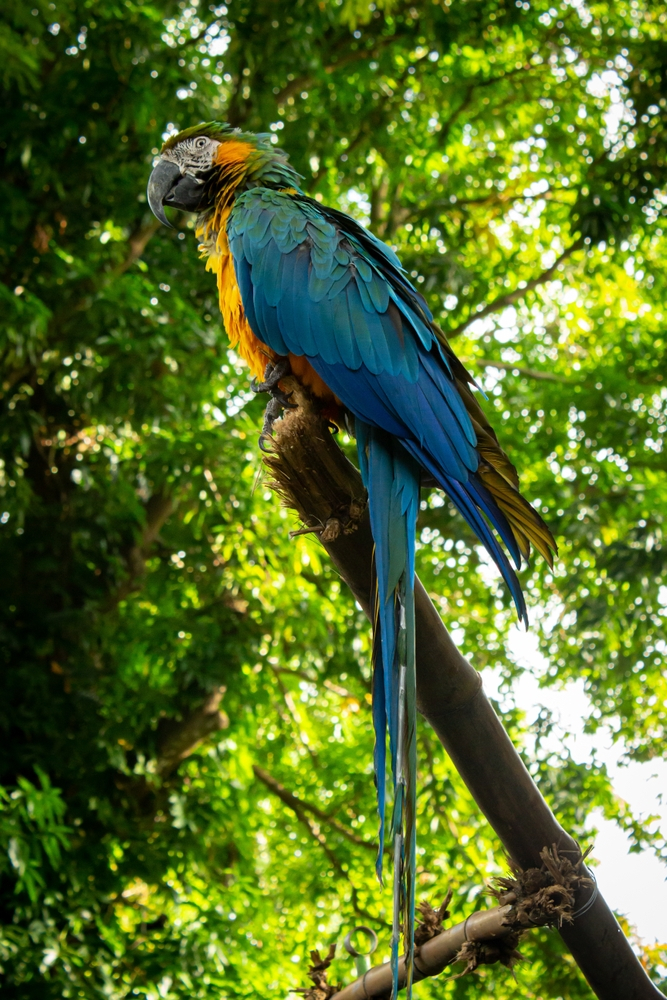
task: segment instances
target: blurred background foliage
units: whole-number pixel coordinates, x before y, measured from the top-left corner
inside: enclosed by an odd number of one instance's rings
[[[590,703],[589,732],[615,736],[632,758],[649,759],[665,748],[666,480],[664,447],[667,417],[665,234],[667,5],[657,0],[337,0],[233,0],[222,6],[155,0],[6,0],[0,25],[3,114],[0,120],[0,357],[0,632],[1,636],[0,951],[4,998],[160,998],[277,997],[304,983],[308,949],[327,946],[360,921],[376,927],[386,956],[390,899],[373,876],[374,817],[366,623],[311,538],[288,539],[295,522],[265,488],[256,446],[262,406],[224,338],[211,277],[203,271],[189,221],[158,230],[143,195],[152,160],[167,133],[213,116],[272,134],[289,153],[312,196],[345,209],[392,243],[489,397],[487,407],[530,495],[559,536],[560,556],[553,573],[537,559],[524,574],[546,686],[583,678]],[[435,494],[423,502],[419,571],[466,655],[510,686],[521,670],[506,648],[514,624],[506,593],[459,518]],[[502,852],[430,731],[420,732],[420,891],[434,901],[455,888],[454,920],[487,903],[485,880],[504,869]],[[504,720],[563,824],[585,840],[592,809],[619,820],[639,847],[667,852],[655,825],[639,823],[613,794],[603,765],[571,759],[545,712],[530,726],[517,709]],[[527,939],[517,977],[491,966],[478,977],[419,984],[418,996],[583,998],[591,995],[555,933],[539,932]],[[655,947],[644,958],[657,983],[667,961]],[[338,957],[333,979],[352,978],[351,963]]]

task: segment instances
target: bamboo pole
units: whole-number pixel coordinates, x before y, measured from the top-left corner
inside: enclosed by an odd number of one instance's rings
[[[559,852],[575,861],[581,854],[577,843],[559,824],[538,789],[484,693],[480,675],[458,650],[421,583],[415,580],[418,708],[435,732],[479,806],[511,858],[522,869],[540,866],[543,847],[555,844]],[[359,473],[339,450],[315,404],[295,379],[288,380],[297,407],[276,424],[273,449],[265,458],[276,490],[299,515],[307,528],[316,531],[338,570],[366,614],[370,615],[372,540]],[[650,980],[601,894],[595,888],[581,893],[573,923],[558,930],[598,1000],[664,1000],[664,996]]]

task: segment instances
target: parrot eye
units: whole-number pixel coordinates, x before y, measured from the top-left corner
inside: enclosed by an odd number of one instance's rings
[[[201,137],[196,140],[195,146],[196,144],[196,148],[203,149],[207,144],[207,140],[205,137]]]

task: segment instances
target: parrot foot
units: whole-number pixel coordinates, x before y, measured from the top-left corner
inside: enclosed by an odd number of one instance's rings
[[[259,383],[254,379],[250,386],[254,392],[268,392],[272,397],[266,409],[264,421],[259,440],[259,446],[262,451],[266,452],[270,450],[267,446],[268,442],[271,437],[274,423],[279,419],[284,409],[296,409],[295,405],[290,402],[291,393],[286,393],[281,390],[279,384],[281,380],[291,374],[291,367],[288,357],[279,356],[275,360],[267,364],[264,375],[264,381]]]
[[[291,374],[291,367],[288,357],[279,357],[273,362],[269,362],[266,366],[264,377],[264,381],[259,383],[255,379],[251,384],[252,390],[257,393],[262,392],[266,392],[270,393],[274,400],[278,400],[284,407],[290,407],[294,404],[289,404],[289,398],[291,394],[286,394],[280,390],[279,383],[282,379]]]
[[[272,435],[273,427],[277,419],[279,419],[283,410],[283,404],[279,398],[275,397],[270,400],[266,408],[262,430],[259,439],[259,446],[261,451],[267,453],[271,450],[269,444]]]

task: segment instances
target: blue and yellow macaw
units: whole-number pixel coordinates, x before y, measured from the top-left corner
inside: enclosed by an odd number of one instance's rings
[[[312,200],[299,188],[300,177],[266,135],[253,135],[213,121],[183,131],[166,141],[148,184],[148,201],[157,218],[168,225],[163,206],[198,212],[197,234],[209,269],[217,275],[221,311],[231,343],[260,381],[259,388],[273,393],[267,432],[282,402],[280,380],[290,372],[321,399],[334,421],[352,415],[363,479],[368,492],[370,519],[375,548],[376,595],[373,715],[376,736],[375,765],[380,823],[379,876],[385,832],[386,733],[388,729],[394,793],[391,832],[394,860],[394,915],[392,953],[396,970],[401,926],[404,930],[407,966],[412,970],[415,878],[416,744],[415,640],[413,588],[416,526],[422,477],[436,482],[458,509],[500,569],[523,621],[527,611],[519,582],[505,550],[519,567],[533,545],[550,563],[555,544],[547,526],[519,492],[517,475],[472,393],[473,380],[453,352],[419,292],[413,287],[393,250],[345,214]]]

